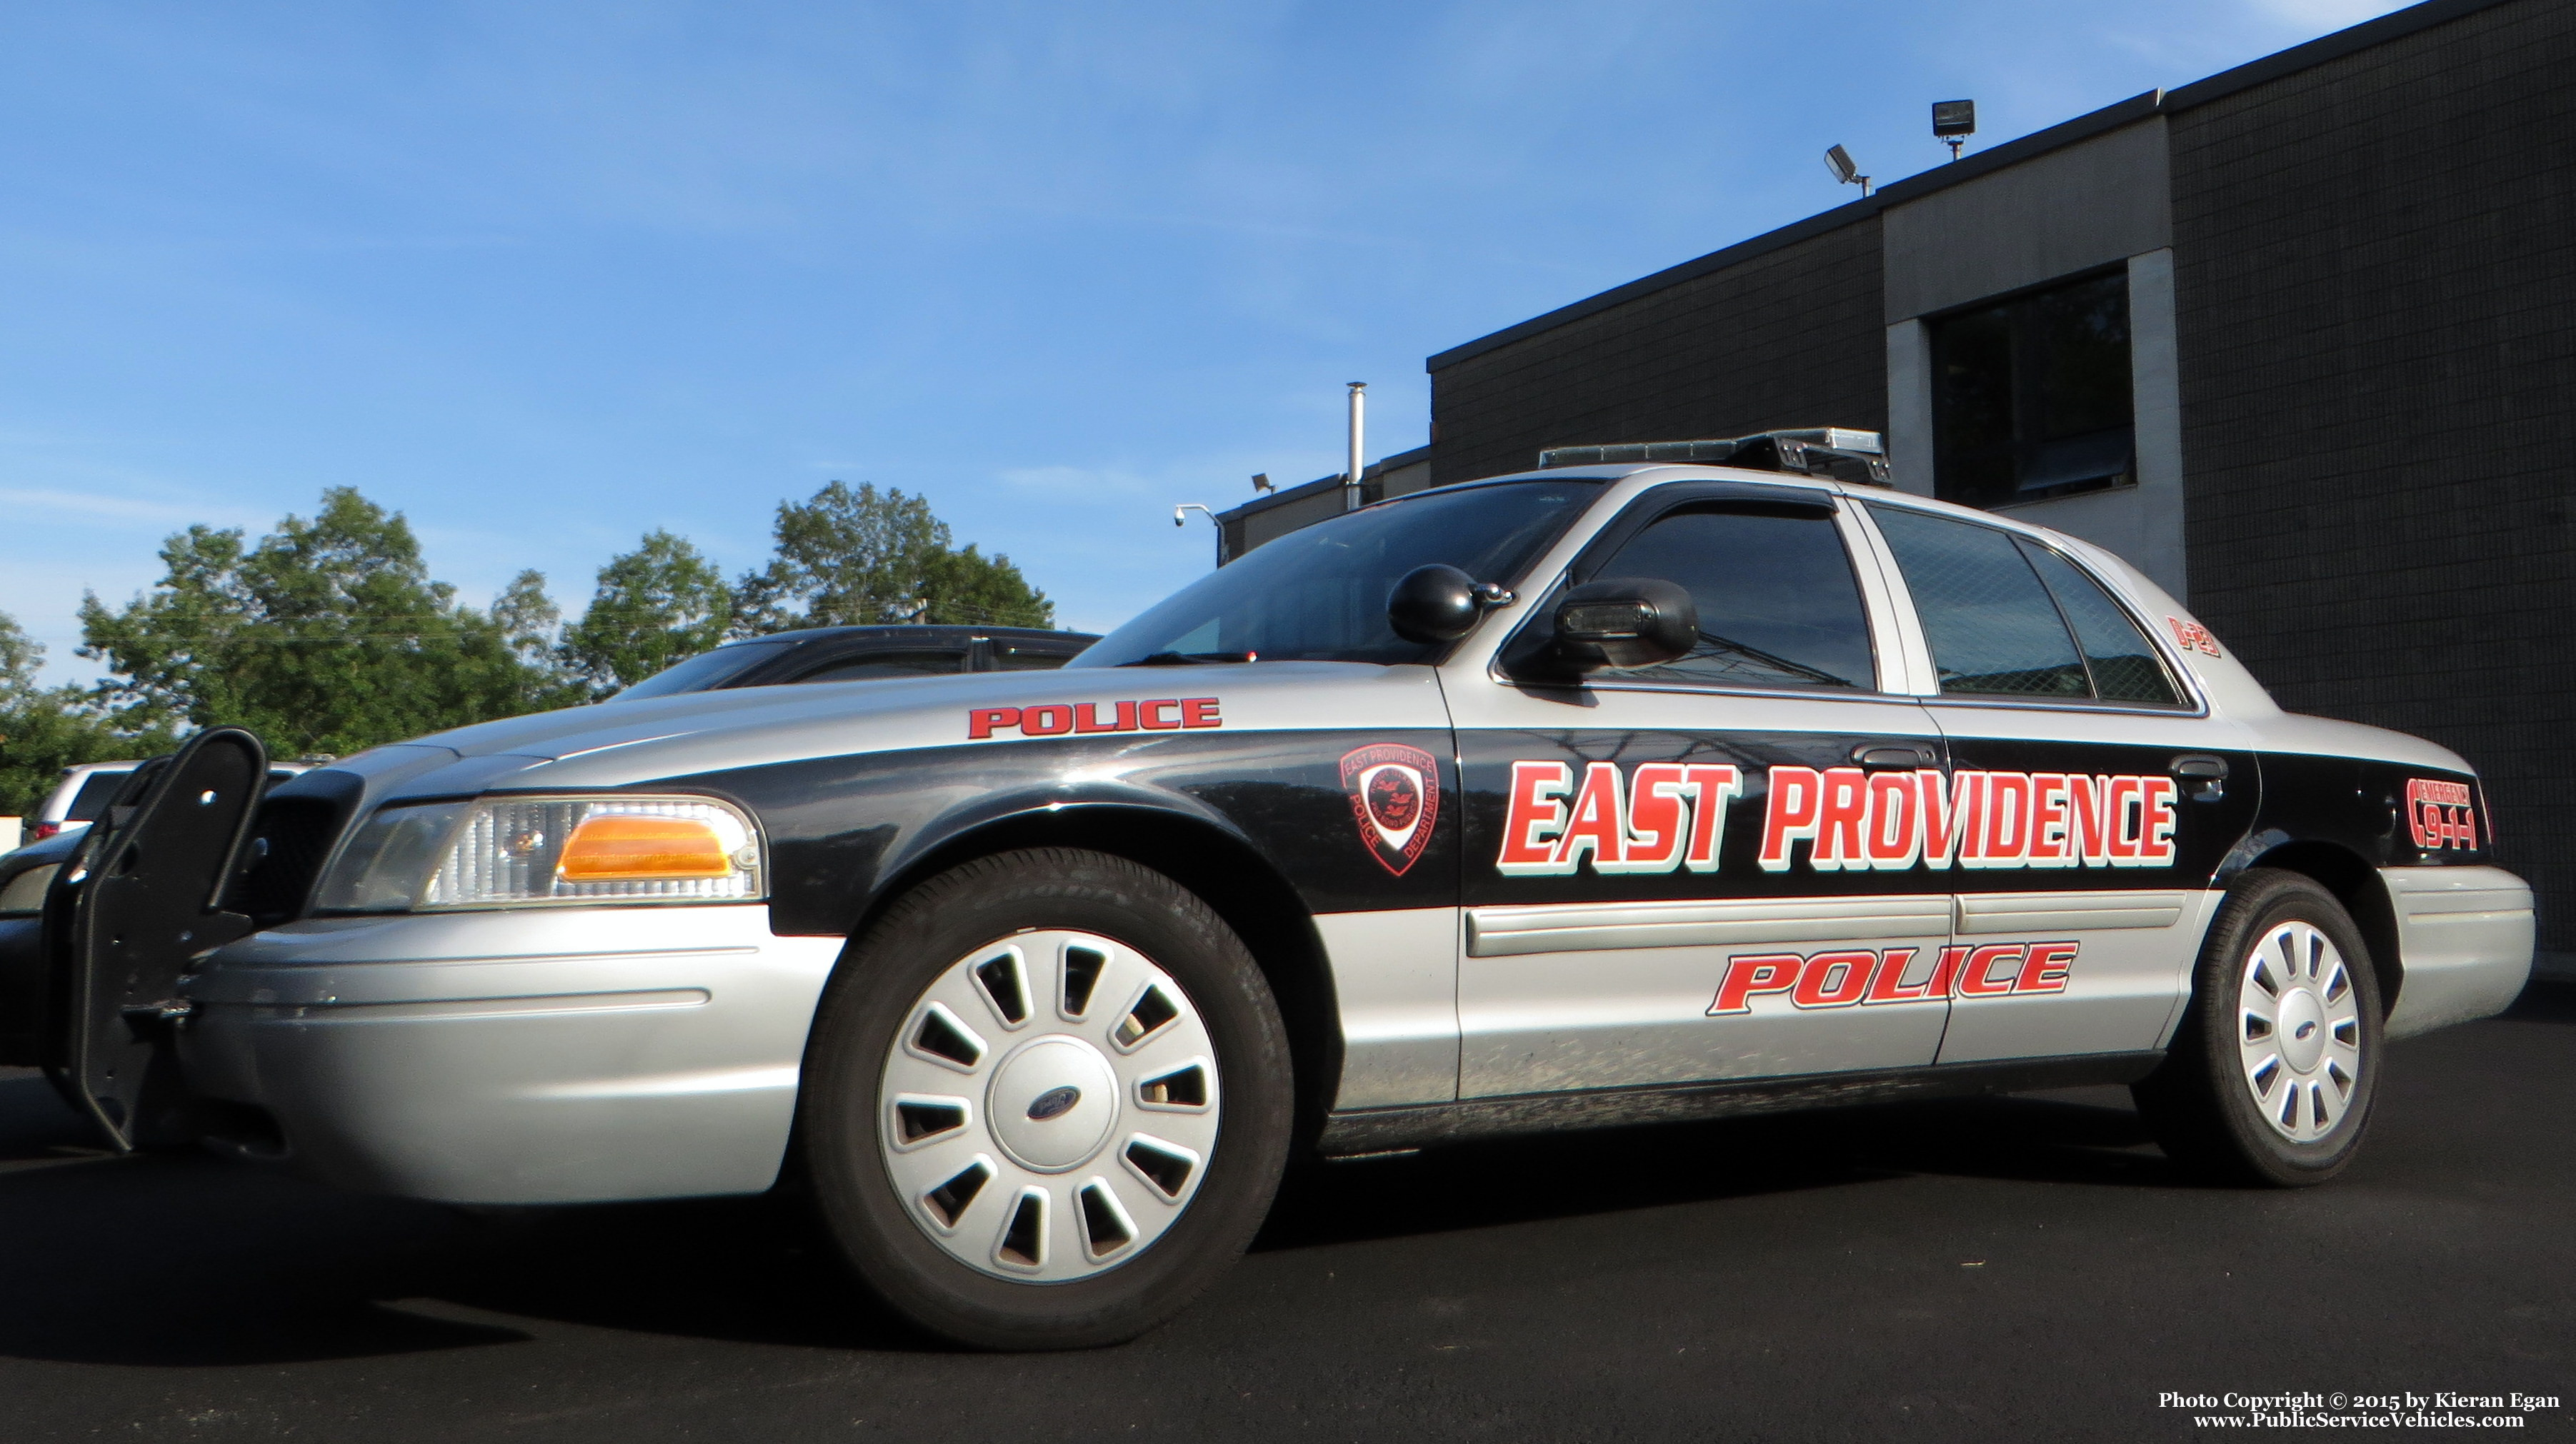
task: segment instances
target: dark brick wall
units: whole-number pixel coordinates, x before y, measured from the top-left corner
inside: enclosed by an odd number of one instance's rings
[[[2189,558],[2193,605],[2288,708],[2393,727],[2436,739],[2462,752],[2484,773],[2504,859],[2540,889],[2543,949],[2576,952],[2576,464],[2576,37],[2576,4],[2533,0],[2489,9],[2184,111],[2173,119],[2173,187]]]
[[[1434,477],[1443,483],[1531,468],[1542,448],[1563,445],[1721,437],[1790,426],[1842,425],[1884,430],[1886,407],[1879,223],[1872,216],[1444,367],[1433,374]]]

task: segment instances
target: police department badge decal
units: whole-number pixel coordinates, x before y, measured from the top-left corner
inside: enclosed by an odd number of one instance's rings
[[[1380,743],[1355,749],[1341,758],[1340,773],[1363,841],[1372,854],[1392,875],[1403,875],[1426,848],[1432,836],[1440,801],[1437,760],[1428,752],[1404,744]]]

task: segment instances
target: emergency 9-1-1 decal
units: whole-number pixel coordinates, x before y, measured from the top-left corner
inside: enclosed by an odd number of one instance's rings
[[[2473,796],[2467,784],[2433,779],[2411,778],[2406,785],[2406,804],[2410,832],[2418,848],[2430,851],[2455,847],[2472,850],[2478,847]]]
[[[1765,872],[1788,872],[1801,856],[1817,872],[1982,869],[2163,868],[2174,866],[2177,784],[2164,776],[1919,770],[1870,772],[1858,767],[1772,766],[1769,773],[1757,862]],[[1507,876],[1572,875],[1586,865],[1603,875],[1714,871],[1720,866],[1728,801],[1740,795],[1744,779],[1736,766],[1643,763],[1624,776],[1617,763],[1588,762],[1578,786],[1570,764],[1553,761],[1514,761],[1497,870]]]

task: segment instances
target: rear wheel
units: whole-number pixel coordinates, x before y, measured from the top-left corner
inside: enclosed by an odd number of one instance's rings
[[[2337,899],[2303,874],[2255,868],[2238,879],[2213,922],[2197,969],[2193,998],[2164,1064],[2132,1088],[2142,1113],[2169,1156],[2195,1173],[2226,1182],[2296,1187],[2323,1182],[2345,1168],[2359,1147],[2375,1096],[2382,1049],[2380,998],[2372,963],[2357,929]]]
[[[985,858],[933,879],[894,906],[845,959],[818,1017],[803,1100],[807,1166],[829,1230],[870,1287],[917,1324],[956,1342],[991,1348],[1076,1348],[1131,1338],[1184,1307],[1242,1251],[1266,1213],[1288,1148],[1292,1098],[1285,1036],[1265,981],[1238,938],[1205,903],[1160,874],[1108,855],[1050,848]]]

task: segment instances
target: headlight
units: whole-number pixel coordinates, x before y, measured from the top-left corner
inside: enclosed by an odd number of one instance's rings
[[[590,796],[586,797],[516,798],[386,807],[369,817],[324,880],[315,899],[319,911],[371,912],[613,902],[757,900],[765,896],[765,870],[758,836],[743,813],[726,803],[695,797]]]

